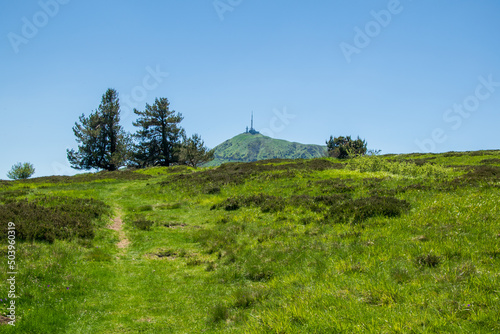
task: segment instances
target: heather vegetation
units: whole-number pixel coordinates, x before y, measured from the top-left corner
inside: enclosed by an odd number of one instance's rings
[[[500,151],[479,151],[355,157],[351,159],[325,158],[306,160],[267,160],[245,163],[228,163],[216,168],[177,166],[82,174],[72,177],[46,177],[0,183],[0,219],[3,236],[8,220],[16,223],[18,255],[16,328],[0,324],[0,332],[11,333],[372,333],[500,332],[498,288],[500,279]],[[0,312],[6,312],[6,273],[4,269],[0,278]],[[1,254],[8,254],[4,237]]]

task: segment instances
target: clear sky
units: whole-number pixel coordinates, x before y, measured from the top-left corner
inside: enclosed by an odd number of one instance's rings
[[[118,90],[122,107],[122,126],[133,132],[131,108],[143,109],[146,103],[153,104],[155,97],[168,97],[172,108],[186,117],[182,123],[188,134],[199,133],[210,148],[246,130],[253,110],[256,129],[275,138],[312,144],[323,144],[330,135],[358,135],[367,140],[369,148],[381,149],[382,153],[437,152],[500,148],[500,1],[370,0],[317,0],[157,0],[143,1],[121,0],[25,0],[0,2],[0,178],[5,179],[7,171],[17,162],[32,162],[37,170],[35,176],[73,174],[66,159],[66,148],[77,148],[72,127],[82,113],[88,114],[97,108],[107,87]]]

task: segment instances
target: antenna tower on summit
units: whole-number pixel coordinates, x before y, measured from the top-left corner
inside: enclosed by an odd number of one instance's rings
[[[250,129],[246,128],[246,132],[244,133],[249,133],[253,135],[255,134],[259,134],[259,132],[254,129],[253,124],[253,112],[252,110],[251,117],[251,125]]]

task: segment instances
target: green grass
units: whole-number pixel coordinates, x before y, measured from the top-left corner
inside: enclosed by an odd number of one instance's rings
[[[29,226],[38,228],[51,225],[51,238],[17,239],[18,273],[16,277],[16,326],[0,325],[0,333],[405,333],[500,333],[500,299],[500,176],[499,151],[476,152],[372,157],[341,162],[334,159],[260,162],[224,165],[216,169],[173,167],[59,178],[55,177],[0,183],[0,217],[15,221],[19,216],[12,212],[12,205],[36,205],[39,213]],[[2,235],[3,270],[0,275],[0,312],[6,313],[7,275],[7,241]],[[123,233],[130,242],[127,248],[119,249],[120,233],[107,227],[118,214],[123,220]],[[70,233],[76,220],[90,221],[91,234]]]

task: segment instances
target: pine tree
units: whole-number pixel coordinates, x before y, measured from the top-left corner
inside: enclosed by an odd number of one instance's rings
[[[133,159],[134,163],[140,167],[155,166],[167,166],[178,161],[178,156],[181,144],[180,139],[185,131],[178,125],[183,119],[182,114],[169,109],[170,104],[167,98],[157,98],[152,106],[147,103],[144,112],[134,109],[134,113],[140,117],[132,124],[140,128],[134,136],[137,142]]]
[[[129,153],[130,141],[129,137],[120,125],[120,109],[118,95],[116,91],[110,87],[102,97],[101,103],[96,111],[92,112],[87,118],[83,113],[79,118],[79,123],[76,121],[73,131],[79,144],[78,151],[73,150],[67,150],[67,156],[72,168],[89,170],[93,168],[111,171],[116,170],[126,163]]]
[[[184,163],[193,167],[196,167],[206,162],[213,160],[214,156],[214,149],[210,150],[204,146],[204,142],[198,134],[194,134],[191,138],[187,138],[184,136],[183,142],[180,153],[180,162]]]

